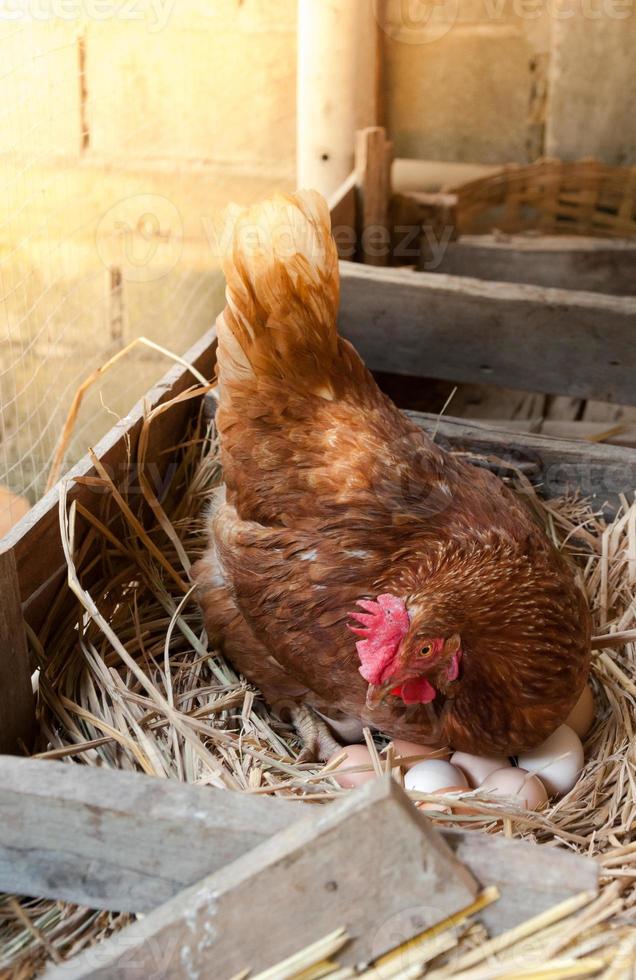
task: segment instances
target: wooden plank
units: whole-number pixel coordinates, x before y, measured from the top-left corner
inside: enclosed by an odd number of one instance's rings
[[[0,757],[0,891],[66,900],[93,907],[134,912],[147,911],[242,854],[304,815],[309,805],[162,780],[137,773],[121,772],[56,762]],[[596,886],[597,864],[566,851],[464,831],[443,831],[446,841],[482,884],[497,884],[503,895],[496,915],[484,920],[493,932],[501,931],[579,891]],[[511,873],[525,863],[526,874]]]
[[[448,243],[441,261],[433,271],[459,276],[466,276],[495,281],[533,284],[564,289],[581,290],[617,295],[636,295],[636,240],[599,239],[575,236],[527,236],[477,235],[461,237],[460,241]],[[430,269],[423,265],[424,256],[417,265],[421,269]]]
[[[11,551],[0,555],[0,752],[8,753],[20,751],[29,746],[35,731],[35,719],[34,700],[31,683],[31,671],[21,607],[18,580],[14,556]]]
[[[457,196],[451,193],[421,193],[414,194],[393,194],[390,206],[390,221],[393,248],[392,253],[392,264],[416,266],[422,270],[438,271],[439,266],[449,246],[449,242],[457,237]]]
[[[50,972],[50,978],[107,977],[111,980],[131,976],[131,969],[143,976],[157,975],[188,980],[197,977],[229,978],[246,969],[256,972],[269,968],[340,927],[345,927],[351,941],[337,955],[342,965],[353,965],[383,954],[397,943],[391,923],[399,916],[401,939],[406,939],[473,902],[479,887],[428,821],[422,819],[397,783],[388,776],[362,786],[342,801],[321,808],[214,875],[209,876],[97,948]],[[405,899],[418,915],[404,915]]]
[[[376,269],[344,261],[341,265],[341,302],[339,322],[341,333],[355,345],[372,370],[473,382],[485,382],[535,391],[636,404],[636,346],[632,343],[636,322],[636,299],[526,285],[499,283],[403,269]]]
[[[357,237],[357,176],[354,170],[330,198],[328,202],[331,218],[332,233],[336,242],[340,259],[351,259],[355,256]]]
[[[359,232],[359,253],[362,263],[373,266],[382,266],[387,264],[390,252],[391,242],[388,227],[388,211],[390,195],[390,180],[391,144],[386,141],[385,129],[378,127],[369,127],[358,131],[356,140],[355,171],[357,176],[359,193],[358,214],[360,223]]]
[[[583,891],[598,891],[599,865],[593,860],[560,848],[534,844],[478,832],[444,829],[444,838],[460,861],[467,866],[482,885],[495,884],[502,895],[498,904],[482,911],[478,916],[493,937]]]
[[[299,804],[188,785],[134,773],[56,762],[0,756],[0,891],[65,900],[90,907],[140,913],[156,907],[199,878],[227,864],[298,819],[305,806]]]
[[[461,417],[445,417],[445,421],[456,422],[469,426],[476,424],[494,433],[500,431],[504,434],[534,433],[570,442],[578,442],[581,453],[588,457],[591,445],[611,445],[626,448],[636,448],[636,425],[611,422],[576,421],[547,418],[539,416],[523,418],[487,417],[483,415],[475,416],[466,415]]]
[[[435,433],[436,441],[447,448],[511,461],[518,466],[539,486],[543,496],[550,498],[578,490],[596,506],[604,508],[610,516],[619,504],[618,495],[633,490],[636,486],[636,451],[625,447],[577,441],[518,431],[512,424],[507,428],[494,429],[491,424],[422,413],[408,412],[409,416],[431,435]],[[497,470],[501,476],[507,475],[505,466]]]
[[[63,580],[66,568],[61,547],[58,512],[59,490],[54,486],[0,542],[0,554],[14,553],[25,619],[36,632],[41,628],[53,596]],[[134,453],[144,417],[144,405],[149,409],[172,398],[198,382],[184,366],[178,365],[171,369],[97,445],[94,450],[115,482],[136,477],[128,472],[129,452]],[[193,409],[191,404],[184,402],[161,416],[153,427],[147,455],[148,475],[158,490],[170,460],[161,451],[178,443]],[[215,332],[212,328],[185,354],[185,360],[205,376],[212,376],[215,359]],[[77,498],[92,512],[99,512],[104,496],[88,488],[73,484],[69,494],[69,502]],[[94,472],[90,457],[86,456],[64,476],[71,480]]]

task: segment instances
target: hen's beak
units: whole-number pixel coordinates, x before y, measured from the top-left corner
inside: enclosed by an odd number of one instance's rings
[[[369,684],[368,687],[366,697],[366,705],[369,710],[372,710],[379,706],[385,699],[388,694],[395,685],[395,681],[391,681],[380,685]]]

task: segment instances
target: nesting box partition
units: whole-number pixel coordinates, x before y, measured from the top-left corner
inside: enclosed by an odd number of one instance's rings
[[[382,264],[414,266],[420,270],[495,281],[513,282],[616,295],[636,295],[636,168],[608,166],[592,159],[570,163],[546,158],[528,166],[514,165],[486,169],[486,174],[459,182],[452,166],[445,186],[438,186],[445,166],[425,161],[396,160],[394,186],[388,188],[388,200],[373,212],[387,211],[391,243],[390,256]],[[376,203],[382,188],[381,160],[386,151],[378,137],[359,136],[357,175],[369,185],[369,197]],[[375,153],[375,167],[367,161]],[[364,228],[364,211],[360,223]]]

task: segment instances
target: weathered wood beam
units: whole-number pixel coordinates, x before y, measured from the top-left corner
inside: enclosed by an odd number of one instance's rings
[[[410,417],[441,444],[456,451],[495,457],[519,466],[547,499],[578,490],[596,506],[602,507],[607,504],[608,513],[612,513],[618,505],[618,495],[636,487],[636,451],[629,448],[597,443],[590,443],[504,429],[505,423],[498,430],[486,423],[448,417],[441,418],[427,413],[408,412]],[[510,475],[505,466],[495,467],[500,476]]]
[[[626,448],[636,448],[636,424],[610,421],[598,421],[576,420],[537,416],[533,418],[505,418],[504,416],[493,418],[480,415],[478,418],[466,417],[459,418],[455,416],[444,418],[469,426],[475,425],[495,432],[522,433],[531,433],[576,443],[577,441],[582,455],[587,458],[591,445],[611,445]]]
[[[35,717],[34,700],[31,683],[31,671],[20,599],[19,587],[14,554],[10,551],[0,555],[0,752],[8,753],[18,751],[20,746],[29,747],[35,731]]]
[[[548,499],[578,490],[596,506],[607,505],[610,512],[618,505],[618,496],[627,487],[636,486],[636,452],[628,448],[556,438],[548,435],[520,432],[513,424],[507,430],[505,420],[496,428],[482,422],[446,417],[440,420],[437,416],[413,412],[408,414],[441,444],[455,451],[495,458],[504,465],[493,463],[492,468],[502,477],[511,475],[507,463],[520,468]]]
[[[331,218],[331,225],[340,258],[345,259],[351,259],[355,254],[356,248],[358,223],[357,216],[357,174],[353,171],[334,193],[328,202]]]
[[[178,783],[139,774],[66,763],[0,756],[0,891],[66,900],[91,907],[143,913],[169,899],[185,886],[232,861],[298,819],[304,807],[293,803]]]
[[[356,138],[355,165],[359,194],[357,208],[359,227],[358,249],[361,262],[373,266],[384,266],[388,264],[391,247],[391,238],[388,227],[388,221],[390,194],[390,178],[392,155],[392,144],[386,140],[385,130],[380,127],[370,127],[358,131]]]
[[[547,287],[596,292],[614,295],[636,295],[636,241],[588,238],[577,236],[522,236],[476,235],[461,237],[460,241],[447,243],[442,257],[435,268],[426,263],[426,255],[421,256],[418,266],[425,271],[432,271],[458,276],[466,276],[493,281],[534,284]]]
[[[51,972],[51,978],[121,978],[130,976],[131,969],[144,976],[157,975],[188,980],[194,976],[228,978],[247,968],[255,973],[270,967],[343,925],[352,939],[337,956],[342,965],[353,965],[383,954],[395,945],[395,919],[405,940],[473,902],[480,887],[428,822],[422,819],[396,782],[388,776],[363,786],[343,800],[315,811],[224,869],[208,877],[98,947]],[[412,914],[404,914],[405,896]]]
[[[62,899],[92,907],[135,912],[148,911],[301,818],[311,805],[167,781],[136,773],[127,773],[59,762],[0,757],[0,891]],[[444,839],[482,884],[497,884],[503,895],[496,912],[482,912],[488,928],[497,933],[579,891],[595,887],[598,865],[569,852],[467,831],[443,830]],[[515,869],[525,864],[528,873],[517,875]]]
[[[400,269],[378,269],[342,261],[340,331],[356,346],[370,369],[468,382],[484,382],[518,388],[630,404],[636,403],[636,346],[632,343],[636,324],[636,297],[618,297],[525,285],[501,283]]]

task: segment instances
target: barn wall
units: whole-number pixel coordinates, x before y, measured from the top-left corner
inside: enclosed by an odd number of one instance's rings
[[[181,354],[209,327],[224,300],[216,236],[221,213],[229,200],[250,204],[278,187],[291,188],[295,169],[295,0],[21,0],[0,0],[0,58],[3,76],[0,115],[0,483],[33,500],[40,495],[71,398],[81,381],[127,342],[142,334]],[[162,375],[169,363],[159,355],[144,349],[131,354],[86,395],[69,454],[69,462],[81,455]],[[120,286],[113,291],[113,275],[120,277]]]
[[[573,17],[557,21],[554,26],[553,55],[550,66],[550,93],[546,145],[547,153],[572,161],[583,156],[594,156],[609,163],[622,165],[636,163],[636,10],[633,0],[606,0],[601,4],[588,6],[588,17],[579,6],[570,5],[566,9]]]
[[[399,156],[494,163],[534,159],[542,150],[546,79],[550,48],[551,24],[544,10],[536,20],[523,20],[513,2],[491,3],[486,0],[471,0],[456,6],[447,0],[440,6],[440,20],[426,19],[427,7],[418,1],[388,0],[384,34],[386,118]],[[405,8],[411,7],[411,19],[406,21]]]
[[[544,154],[570,159],[593,155],[611,164],[636,163],[636,56],[636,5],[633,0],[444,0],[436,6],[425,0],[381,0],[386,4],[383,25],[386,118],[398,155],[486,163],[529,162]]]

